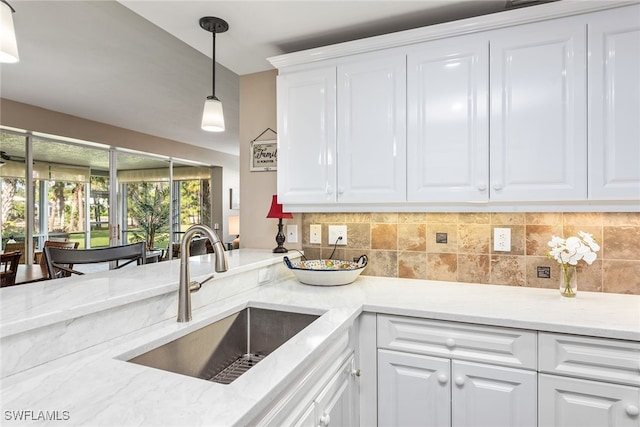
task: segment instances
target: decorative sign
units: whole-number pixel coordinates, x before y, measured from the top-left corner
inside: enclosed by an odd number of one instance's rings
[[[271,140],[269,141],[251,141],[251,158],[250,171],[273,171],[277,170],[277,140]]]

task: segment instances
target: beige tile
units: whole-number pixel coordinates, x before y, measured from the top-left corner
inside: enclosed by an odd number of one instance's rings
[[[471,253],[486,254],[490,253],[491,233],[491,226],[488,224],[476,225],[478,224],[461,224],[458,227],[458,253]]]
[[[458,245],[457,224],[448,224],[444,223],[440,224],[429,224],[427,226],[427,239],[426,244],[428,253],[457,253],[458,249]],[[447,233],[447,243],[436,243],[436,237],[437,233]]]
[[[563,213],[525,213],[525,223],[528,225],[544,225],[561,226],[563,222]]]
[[[603,259],[610,260],[640,260],[640,227],[626,226],[608,226],[603,228]]]
[[[631,261],[603,260],[603,284],[605,292],[629,294],[640,295],[640,261]]]
[[[369,213],[346,213],[345,216],[345,222],[348,223],[370,223],[371,221],[371,214]]]
[[[458,224],[458,213],[427,213],[427,223],[445,223]]]
[[[640,212],[634,213],[603,213],[603,226],[640,226]]]
[[[450,281],[457,282],[457,254],[449,253],[444,253],[440,254],[436,253],[427,254],[427,277],[429,280]]]
[[[400,223],[397,227],[398,239],[398,250],[417,251],[426,252],[426,224]]]
[[[490,283],[490,255],[458,254],[458,281],[462,282],[481,283]]]
[[[397,224],[387,224],[375,223],[371,225],[371,249],[396,250],[397,248]]]
[[[598,213],[573,212],[571,213],[564,213],[563,217],[563,221],[565,229],[569,227],[594,226],[598,226],[599,227],[603,225],[603,213]]]
[[[554,235],[558,236],[562,236],[562,225],[527,225],[525,230],[526,248],[525,255],[545,256],[549,249],[548,243]]]
[[[323,213],[321,214],[320,215],[320,222],[324,224],[328,223],[340,225],[345,223],[346,222],[344,213]]]
[[[496,255],[491,255],[491,266],[490,283],[493,284],[519,286],[526,286],[526,261],[524,256]]]
[[[398,222],[398,214],[396,213],[372,213],[371,216],[371,222],[374,223],[378,223],[397,224]]]
[[[356,248],[369,249],[371,246],[371,229],[370,225],[367,221],[366,223],[347,223],[347,234],[348,248]]]
[[[427,261],[426,252],[399,251],[398,256],[398,277],[404,278],[421,279],[427,279],[426,269],[427,271]]]
[[[601,260],[596,260],[591,265],[581,262],[577,268],[578,292],[582,291],[597,292],[602,292],[603,286],[603,265]]]
[[[557,277],[559,269],[559,263],[544,256],[526,256],[526,286],[540,288],[554,288],[558,287],[558,281]],[[549,267],[550,271],[550,278],[538,277],[538,267]]]
[[[406,223],[423,224],[427,222],[427,213],[398,213],[398,223]]]
[[[321,248],[321,259],[328,259],[345,260],[346,253],[346,249],[342,247],[338,246],[334,251],[334,247],[325,247]]]
[[[397,252],[395,251],[372,250],[369,255],[369,264],[363,272],[363,275],[386,277],[397,277]]]
[[[491,224],[510,225],[525,225],[525,213],[491,213]]]
[[[490,213],[459,213],[458,216],[458,224],[490,224],[491,215]]]

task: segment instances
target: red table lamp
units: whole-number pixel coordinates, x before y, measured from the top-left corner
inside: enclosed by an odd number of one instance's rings
[[[282,219],[289,219],[293,218],[292,213],[283,212],[282,205],[278,203],[277,199],[277,195],[273,195],[270,209],[267,215],[267,218],[275,218],[279,219],[278,226],[278,232],[276,236],[277,247],[273,249],[273,253],[287,253],[288,251],[283,245],[285,240],[285,236],[283,232],[283,226]]]

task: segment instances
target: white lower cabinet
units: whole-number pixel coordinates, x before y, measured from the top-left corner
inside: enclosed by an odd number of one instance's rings
[[[379,426],[536,426],[536,372],[516,369],[385,350],[378,350],[379,405],[378,410]]]
[[[537,426],[537,412],[536,333],[532,331],[396,316],[378,315],[377,323],[378,351],[378,425],[383,426]]]
[[[640,401],[640,389],[636,387],[544,374],[539,374],[539,414],[540,426],[551,427],[640,427],[639,409]]]
[[[624,427],[629,426],[640,427],[640,343],[620,340],[548,333],[540,332],[539,337],[540,356],[539,377],[539,425],[546,427]]]
[[[329,382],[315,399],[304,411],[302,415],[294,424],[295,426],[308,427],[342,427],[354,426],[357,422],[357,416],[356,412],[357,404],[357,397],[355,383],[354,355],[351,355],[338,372]]]
[[[444,426],[451,425],[450,361],[446,359],[386,350],[378,350],[378,426]]]

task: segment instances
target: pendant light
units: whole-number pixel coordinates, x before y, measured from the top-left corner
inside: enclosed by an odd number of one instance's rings
[[[12,15],[15,11],[11,5],[5,0],[0,0],[0,63],[15,63],[19,61],[19,59],[16,38]]]
[[[221,132],[225,130],[223,110],[222,104],[219,99],[215,96],[215,42],[216,34],[228,31],[228,23],[222,19],[215,17],[202,17],[199,22],[201,28],[212,33],[213,37],[212,73],[212,95],[207,97],[205,102],[201,128],[206,131],[217,132]]]

